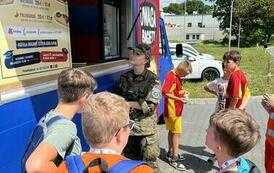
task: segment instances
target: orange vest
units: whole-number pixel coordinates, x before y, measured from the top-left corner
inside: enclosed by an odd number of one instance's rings
[[[85,153],[82,157],[84,164],[87,166],[90,162],[91,161],[97,158],[100,158],[106,161],[108,165],[109,169],[110,168],[119,161],[128,159],[120,155],[112,154],[107,154],[89,153]],[[132,170],[130,173],[154,173],[153,169],[146,165],[140,165]],[[68,171],[65,162],[63,162],[58,168],[56,172],[54,173],[68,173]],[[95,166],[88,169],[89,173],[101,173],[99,166]]]
[[[270,143],[273,148],[274,146],[274,109],[273,107],[269,116],[268,124],[267,125],[266,136],[266,140]]]

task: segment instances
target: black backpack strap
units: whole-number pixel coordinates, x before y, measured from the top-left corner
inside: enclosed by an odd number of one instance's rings
[[[251,161],[247,159],[244,159],[247,163],[250,169],[249,168],[249,173],[261,173],[261,172],[257,166]],[[237,171],[225,171],[227,172],[223,172],[226,173],[237,173]]]
[[[106,161],[100,158],[97,158],[91,161],[90,162],[87,167],[83,170],[83,173],[88,173],[88,168],[93,167],[99,165],[99,167],[102,173],[108,173],[108,165]]]
[[[251,161],[247,159],[245,159],[247,162],[250,168],[250,169],[249,173],[261,173],[261,172],[257,166]]]

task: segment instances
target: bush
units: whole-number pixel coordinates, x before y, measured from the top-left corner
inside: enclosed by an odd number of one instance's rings
[[[210,39],[212,40],[203,40],[202,43],[205,44],[221,44],[222,42],[222,40],[216,40]]]

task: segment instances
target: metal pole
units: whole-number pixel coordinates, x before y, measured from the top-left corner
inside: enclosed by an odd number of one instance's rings
[[[213,18],[212,31],[212,40],[214,40],[214,30],[215,24],[215,20]]]
[[[233,8],[233,4],[234,0],[231,0],[231,4],[230,15],[230,24],[229,37],[229,50],[230,52],[231,42],[231,37],[232,23],[232,18]]]
[[[184,5],[184,31],[183,35],[184,39],[182,39],[186,41],[186,2],[188,1],[185,0]]]
[[[241,28],[241,18],[239,18],[239,25],[238,38],[238,50],[240,46],[240,42]]]

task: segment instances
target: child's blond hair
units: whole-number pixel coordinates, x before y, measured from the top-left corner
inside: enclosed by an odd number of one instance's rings
[[[190,61],[186,60],[182,61],[179,63],[175,69],[175,70],[182,71],[183,71],[188,74],[192,73],[192,66]]]
[[[82,119],[82,126],[84,135],[86,140],[90,145],[95,146],[100,144],[104,144],[109,143],[115,134],[119,129],[123,127],[128,123],[129,119],[129,105],[125,99],[115,94],[107,92],[102,92],[97,94],[91,95],[87,101],[83,114]]]

